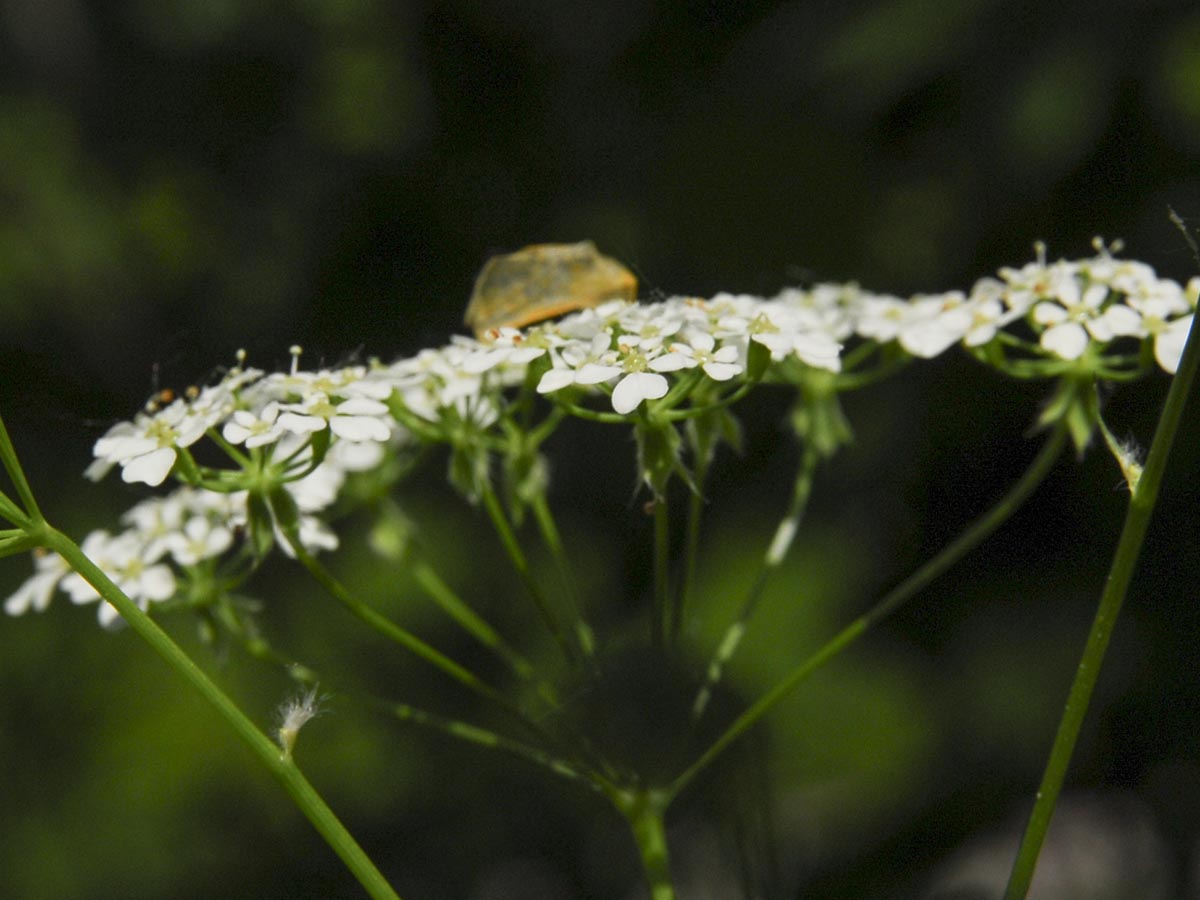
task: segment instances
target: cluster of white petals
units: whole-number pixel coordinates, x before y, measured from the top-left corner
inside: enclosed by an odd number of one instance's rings
[[[126,528],[115,535],[105,530],[92,531],[83,541],[80,549],[143,610],[152,603],[167,600],[175,594],[177,586],[175,571],[167,561],[185,567],[222,554],[234,543],[234,529],[245,520],[245,497],[215,493],[183,487],[166,496],[145,499],[127,511],[121,519]],[[36,556],[36,573],[4,603],[9,614],[46,609],[56,588],[62,590],[75,604],[87,604],[101,600],[94,588],[78,574],[70,571],[60,556],[50,553]],[[102,601],[98,616],[103,625],[113,624],[118,616],[116,609]]]
[[[1027,316],[1040,332],[1039,346],[1061,359],[1078,360],[1091,346],[1101,347],[1118,338],[1151,339],[1157,364],[1167,373],[1175,373],[1200,295],[1200,278],[1193,278],[1186,287],[1172,280],[1158,278],[1151,266],[1135,261],[1121,260],[1104,253],[1088,260],[1032,263],[1020,269],[1001,269],[1003,302],[1018,316]]]
[[[297,503],[301,541],[310,550],[334,548],[338,539],[319,516],[336,500],[348,473],[372,469],[385,458],[388,446],[425,439],[447,424],[485,429],[502,415],[506,389],[522,383],[535,365],[537,393],[551,397],[601,395],[617,415],[630,415],[668,395],[677,378],[707,379],[715,388],[745,381],[752,345],[762,346],[780,378],[798,365],[834,373],[842,370],[845,347],[865,343],[896,346],[914,358],[930,359],[957,345],[979,349],[1008,333],[1014,342],[1045,360],[1072,361],[1103,354],[1112,342],[1150,342],[1159,367],[1174,373],[1200,296],[1200,278],[1185,286],[1160,277],[1146,264],[1116,259],[1102,247],[1095,257],[1078,261],[1036,262],[979,281],[969,290],[906,298],[871,293],[851,284],[788,289],[770,298],[722,293],[710,298],[676,297],[650,303],[614,301],[523,330],[496,328],[478,339],[456,335],[448,345],[390,363],[270,374],[238,366],[215,384],[116,424],[96,442],[88,477],[98,478],[119,465],[123,481],[158,486],[192,460],[189,449],[207,435],[234,456],[266,456],[292,465],[286,486]],[[124,517],[125,531],[90,535],[83,548],[132,598],[143,605],[171,598],[177,589],[176,572],[230,552],[247,520],[247,495],[182,488],[165,497],[143,501]],[[80,604],[98,599],[93,589],[51,554],[37,559],[35,574],[4,603],[9,614],[45,609],[56,587]],[[312,438],[327,435],[327,452],[314,467]],[[100,618],[110,622],[116,612],[104,604]]]

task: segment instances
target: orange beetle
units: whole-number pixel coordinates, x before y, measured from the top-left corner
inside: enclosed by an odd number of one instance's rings
[[[599,253],[591,240],[573,244],[549,244],[531,245],[513,253],[495,256],[487,261],[476,280],[472,296],[465,313],[465,322],[480,338],[492,329],[502,327],[520,327],[577,310],[595,306],[611,299],[636,300],[637,282],[635,276],[619,262]]]

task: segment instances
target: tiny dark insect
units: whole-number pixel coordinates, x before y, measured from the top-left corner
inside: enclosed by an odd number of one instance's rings
[[[520,327],[577,310],[595,306],[611,299],[636,300],[637,282],[635,276],[619,262],[599,253],[591,240],[574,244],[549,244],[531,245],[513,253],[495,256],[487,261],[476,280],[472,296],[465,313],[465,322],[480,338],[491,329],[503,327]]]

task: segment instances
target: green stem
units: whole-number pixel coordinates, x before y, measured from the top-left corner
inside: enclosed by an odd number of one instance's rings
[[[552,612],[538,584],[532,574],[529,564],[495,492],[490,485],[485,485],[482,491],[484,505],[496,531],[509,556],[513,566],[526,589],[546,627],[560,647],[568,662],[575,665],[580,660],[573,644],[567,637],[557,618]]]
[[[550,399],[555,403],[557,408],[561,409],[566,413],[575,417],[604,424],[627,425],[629,420],[627,416],[613,412],[599,411],[588,408],[564,399],[557,393],[550,395]]]
[[[1062,427],[1057,427],[1025,473],[999,502],[974,522],[956,539],[796,668],[738,717],[716,741],[668,787],[668,794],[673,797],[738,738],[752,727],[810,675],[852,643],[870,628],[924,588],[990,535],[1019,508],[1048,474],[1065,445],[1066,433]]]
[[[1194,318],[1181,362],[1169,390],[1143,470],[1132,491],[1124,523],[1112,561],[1110,570],[1066,703],[1027,825],[1007,885],[1003,900],[1021,900],[1027,896],[1042,845],[1084,720],[1114,626],[1129,587],[1161,485],[1167,461],[1200,361],[1200,330]]]
[[[13,505],[9,499],[1,494],[5,502],[1,514],[15,525],[25,527],[43,519],[34,495],[25,475],[2,417],[0,417],[0,461],[15,486],[18,496],[24,508],[24,514]]]
[[[662,649],[665,645],[665,638],[668,631],[668,620],[670,613],[669,590],[669,517],[666,496],[662,495],[653,501],[654,533],[655,541],[654,564],[654,605],[652,619],[652,644],[657,649]]]
[[[38,535],[41,545],[57,553],[110,603],[115,607],[130,627],[210,704],[283,786],[293,800],[374,900],[399,900],[398,896],[372,862],[288,755],[284,754],[188,656],[67,537],[43,522]]]
[[[574,627],[579,645],[584,657],[590,659],[594,654],[594,633],[583,614],[579,594],[578,585],[574,575],[552,512],[549,507],[543,490],[536,494],[531,505],[544,542],[551,553],[562,582],[567,606],[574,623]]]
[[[820,454],[813,442],[807,442],[795,480],[789,507],[779,523],[737,617],[728,627],[707,668],[704,682],[696,694],[692,709],[693,721],[700,720],[729,660],[735,653],[747,629],[749,621],[757,608],[770,575],[780,566],[786,557],[807,507]]]
[[[635,793],[624,793],[613,799],[629,823],[641,858],[652,900],[675,900],[675,892],[671,881],[664,821],[665,810],[671,798],[663,791],[646,791]]]
[[[7,521],[18,528],[21,534],[32,524],[32,520],[25,515],[24,511],[5,494],[0,491],[0,518]]]
[[[380,701],[379,705],[399,720],[435,730],[455,739],[478,746],[501,751],[528,761],[561,777],[585,786],[607,796],[616,790],[610,781],[589,768],[581,766],[574,762],[547,753],[538,748],[463,721],[446,718],[404,703],[388,703]]]
[[[371,697],[356,697],[352,691],[346,695],[372,708],[381,710],[403,722],[415,724],[467,743],[504,752],[533,763],[561,777],[584,784],[590,788],[607,795],[617,790],[606,778],[587,767],[550,754],[538,748],[472,724],[438,715],[410,705]],[[331,683],[310,667],[290,661],[272,648],[264,638],[248,634],[244,629],[225,623],[230,634],[239,641],[249,655],[282,670],[298,684],[308,687]]]
[[[383,636],[404,647],[480,696],[496,704],[528,730],[540,737],[542,732],[515,704],[497,690],[488,685],[472,672],[435,649],[425,642],[358,599],[349,591],[303,547],[293,529],[284,528],[284,533],[296,558],[322,587],[356,617]]]
[[[474,638],[504,661],[519,678],[530,681],[534,676],[534,669],[531,663],[505,640],[494,628],[465,603],[427,562],[418,560],[413,563],[411,571],[416,582],[439,607]]]
[[[744,383],[720,399],[702,406],[677,409],[655,410],[655,417],[658,421],[667,422],[678,422],[696,418],[718,409],[724,408],[736,404],[761,382],[752,380]]]
[[[705,459],[697,458],[693,474],[694,489],[689,492],[689,501],[685,547],[683,583],[675,598],[675,606],[671,619],[671,639],[677,641],[682,630],[682,623],[686,609],[690,607],[695,590],[696,571],[699,552],[701,526],[705,503],[703,494],[709,462]]]

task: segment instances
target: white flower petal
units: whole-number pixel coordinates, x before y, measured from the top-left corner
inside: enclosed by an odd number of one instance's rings
[[[154,601],[162,601],[168,599],[175,593],[176,581],[173,572],[168,566],[160,564],[146,568],[139,580],[139,595]]]
[[[1088,332],[1080,325],[1071,321],[1049,327],[1042,335],[1040,341],[1041,346],[1063,359],[1072,360],[1079,358],[1087,348],[1089,341]]]
[[[382,402],[364,397],[353,397],[338,404],[336,413],[340,416],[385,416],[389,413],[387,406]]]
[[[742,366],[734,363],[726,363],[713,361],[703,365],[703,371],[712,379],[718,381],[726,381],[736,376],[742,372]]]
[[[661,374],[641,372],[627,374],[615,387],[612,396],[612,404],[615,411],[623,415],[631,412],[646,399],[659,399],[667,393],[669,386],[667,380]]]
[[[30,610],[42,612],[49,606],[53,593],[63,576],[63,570],[55,571],[37,572],[23,583],[5,602],[4,609],[7,614],[14,616],[21,615]]]
[[[363,415],[337,415],[330,420],[330,429],[337,437],[350,441],[386,441],[390,436],[390,430],[386,423],[375,417]]]
[[[294,434],[309,434],[319,432],[326,427],[326,420],[320,416],[305,415],[289,411],[281,414],[276,423],[285,430]]]
[[[1145,332],[1142,322],[1142,318],[1135,310],[1123,304],[1115,304],[1107,309],[1102,317],[1113,334],[1119,336],[1143,336]]]
[[[1154,347],[1155,358],[1164,371],[1173,374],[1177,371],[1189,331],[1192,326],[1194,316],[1190,315],[1174,321],[1165,329],[1156,336]]]
[[[947,329],[939,321],[932,321],[913,327],[907,328],[900,333],[899,342],[906,351],[916,357],[927,359],[938,356],[955,343],[962,336],[956,331]]]
[[[649,367],[656,372],[671,372],[686,368],[694,368],[697,361],[694,357],[681,352],[670,352],[649,361]]]
[[[146,453],[131,460],[123,466],[121,476],[123,481],[127,483],[135,483],[140,482],[152,486],[158,486],[164,481],[174,465],[178,452],[172,447],[165,447]]]
[[[575,374],[575,382],[579,384],[588,385],[596,384],[607,381],[621,374],[621,369],[616,366],[599,365],[594,363],[586,363]]]
[[[1055,303],[1051,303],[1044,302],[1038,304],[1033,308],[1032,317],[1034,321],[1040,324],[1048,325],[1061,322],[1068,318],[1068,314],[1065,308]]]
[[[572,370],[564,369],[551,369],[544,373],[536,389],[538,394],[544,394],[553,392],[569,386],[575,383],[575,374]]]

